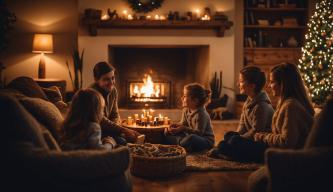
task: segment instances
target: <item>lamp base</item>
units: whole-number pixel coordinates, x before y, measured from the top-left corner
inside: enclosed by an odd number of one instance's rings
[[[45,62],[44,55],[42,52],[41,56],[38,69],[38,78],[40,79],[44,79],[45,77],[45,70],[46,72],[45,67]]]

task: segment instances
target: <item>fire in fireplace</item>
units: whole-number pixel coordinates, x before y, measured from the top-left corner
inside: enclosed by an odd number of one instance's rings
[[[158,81],[154,82],[151,75],[147,74],[145,74],[143,79],[141,80],[143,81],[128,81],[128,101],[129,107],[137,108],[150,106],[151,107],[163,107],[161,108],[168,107],[168,106],[170,102],[169,100],[170,96],[170,82],[164,81]]]

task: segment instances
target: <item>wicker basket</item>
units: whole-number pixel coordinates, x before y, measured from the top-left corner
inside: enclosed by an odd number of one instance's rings
[[[173,145],[163,145],[153,144],[156,146],[171,147],[176,148],[181,151],[181,154],[176,156],[166,157],[148,157],[139,155],[131,154],[132,158],[132,161],[130,169],[131,173],[136,176],[144,177],[148,178],[163,177],[167,177],[176,175],[181,173],[185,170],[186,166],[186,153],[185,149],[179,146]]]

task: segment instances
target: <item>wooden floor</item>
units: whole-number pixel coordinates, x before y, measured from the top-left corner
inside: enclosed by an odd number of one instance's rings
[[[189,192],[242,192],[247,191],[247,181],[249,174],[250,176],[251,171],[217,171],[215,172],[185,172],[178,176],[170,178],[164,179],[145,179],[138,177],[132,176],[133,183],[133,191],[136,192]],[[237,121],[214,121],[213,124],[215,134],[217,142],[221,140],[223,136],[226,131],[236,130],[237,125]]]

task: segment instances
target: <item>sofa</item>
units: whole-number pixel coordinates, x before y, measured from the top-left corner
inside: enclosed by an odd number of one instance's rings
[[[45,93],[31,78],[25,77],[21,77],[8,85],[6,89],[0,90],[0,97],[1,147],[4,152],[1,158],[1,172],[2,188],[11,191],[121,191],[132,191],[132,186],[128,170],[130,158],[128,147],[119,147],[111,152],[100,150],[90,150],[62,151],[59,145],[59,137],[58,132],[65,114],[67,110],[62,111],[58,110],[66,108],[66,102],[57,106]]]
[[[265,154],[265,166],[251,174],[248,181],[249,183],[249,192],[261,192],[265,191],[276,192],[289,192],[300,191],[304,192],[311,191],[332,191],[331,176],[333,172],[333,120],[332,116],[333,112],[333,97],[329,97],[323,109],[317,117],[308,137],[304,148],[300,150],[272,149],[267,150]]]

